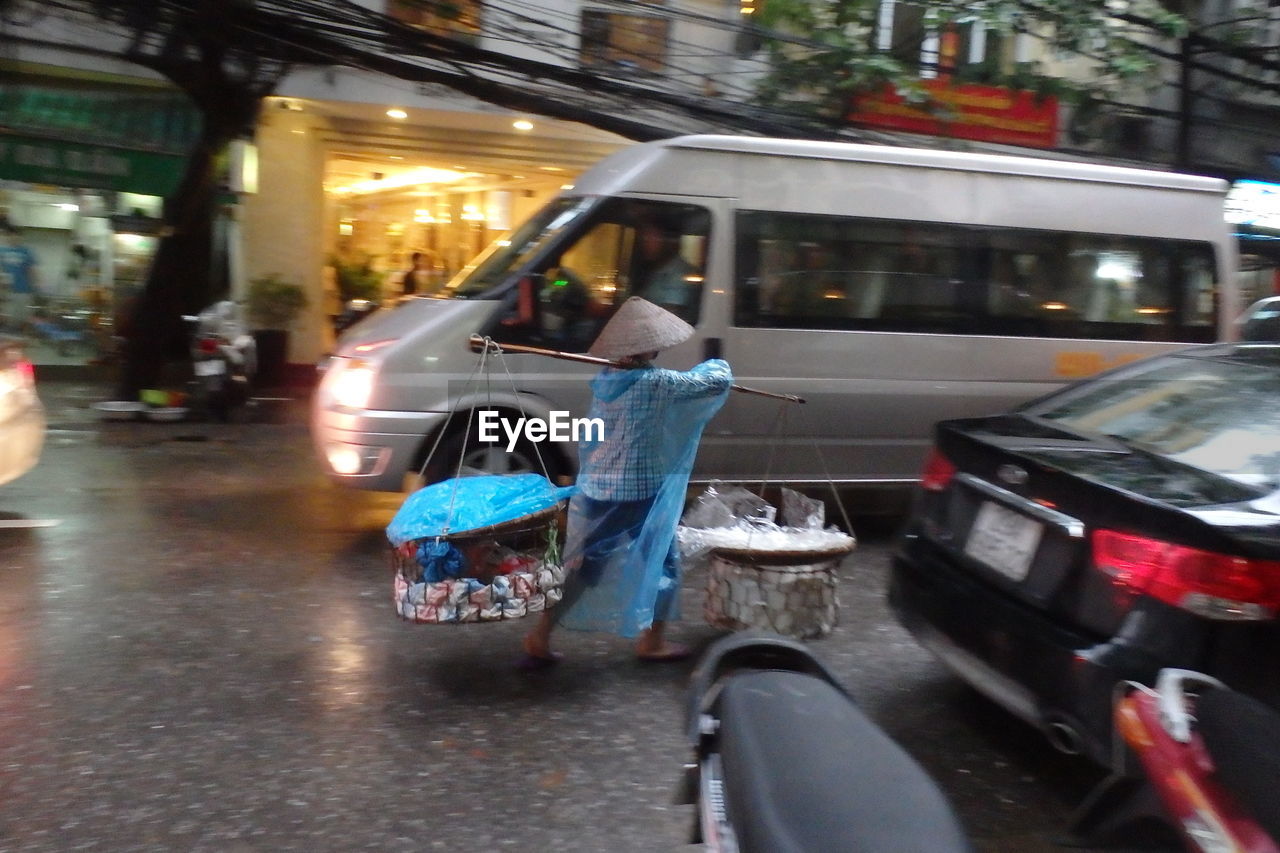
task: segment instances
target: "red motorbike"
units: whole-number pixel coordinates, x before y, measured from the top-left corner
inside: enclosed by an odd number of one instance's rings
[[[1154,840],[1157,834],[1193,853],[1280,853],[1280,712],[1205,675],[1184,670],[1167,669],[1160,672],[1154,688],[1132,683],[1120,686],[1114,708],[1115,729],[1119,739],[1114,772],[1088,798],[1072,820],[1072,844],[1094,847]]]

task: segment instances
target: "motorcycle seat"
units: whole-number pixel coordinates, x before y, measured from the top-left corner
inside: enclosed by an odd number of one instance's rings
[[[1201,693],[1196,702],[1196,727],[1213,762],[1217,778],[1238,804],[1272,839],[1280,841],[1280,755],[1274,747],[1280,743],[1280,712],[1256,699],[1233,690],[1209,689]]]
[[[949,803],[934,782],[915,761],[830,683],[806,674],[786,671],[760,671],[734,674],[726,682],[710,713],[719,720],[718,738],[726,808],[743,853],[966,853],[973,849]]]

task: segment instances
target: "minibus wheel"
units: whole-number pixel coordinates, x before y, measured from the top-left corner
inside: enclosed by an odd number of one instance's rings
[[[408,487],[410,491],[435,482],[453,477],[457,475],[460,457],[462,463],[461,476],[490,474],[544,473],[554,483],[571,472],[563,453],[552,443],[542,443],[535,448],[531,442],[521,440],[509,454],[504,445],[482,444],[473,434],[463,448],[464,432],[454,431],[441,440],[425,470],[422,466],[434,442],[434,437],[428,438],[409,478]]]

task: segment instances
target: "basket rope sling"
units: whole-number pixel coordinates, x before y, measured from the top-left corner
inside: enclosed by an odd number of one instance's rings
[[[517,619],[553,606],[563,595],[564,570],[561,564],[560,540],[567,489],[553,487],[538,444],[532,445],[541,473],[477,476],[463,476],[478,406],[471,405],[452,478],[423,487],[408,498],[388,530],[394,574],[394,604],[399,617],[420,624],[460,624]],[[418,477],[423,479],[460,406],[483,375],[485,408],[493,410],[492,354],[497,354],[522,417],[525,413],[521,398],[501,350],[487,343],[422,464]],[[414,525],[397,522],[420,511],[430,519],[421,529],[429,534],[416,537]]]
[[[704,613],[707,623],[726,630],[765,630],[800,639],[812,639],[827,634],[835,627],[838,618],[837,571],[843,560],[855,547],[852,524],[816,438],[811,443],[850,537],[822,548],[781,548],[751,527],[741,547],[716,546],[710,549]],[[781,439],[790,433],[788,426],[789,405],[780,404],[771,428],[765,474],[755,494],[762,500],[771,482],[776,449]]]

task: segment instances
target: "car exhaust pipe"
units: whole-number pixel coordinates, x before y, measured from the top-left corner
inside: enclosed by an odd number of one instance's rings
[[[1054,748],[1067,755],[1080,755],[1083,751],[1083,738],[1077,728],[1069,722],[1061,718],[1051,718],[1046,721],[1044,729],[1046,737]]]

